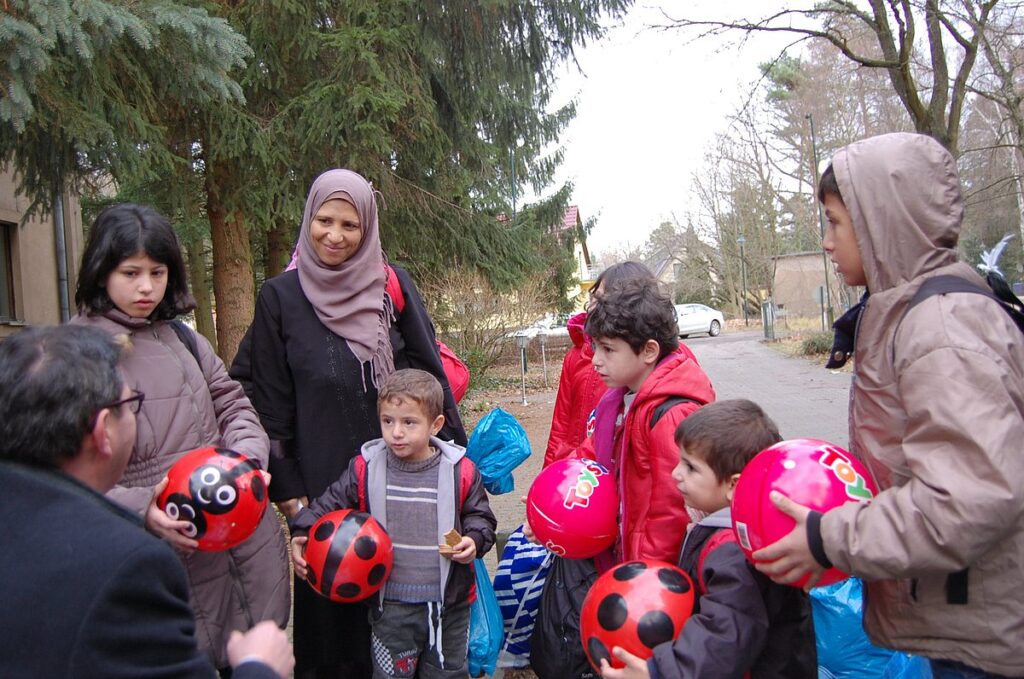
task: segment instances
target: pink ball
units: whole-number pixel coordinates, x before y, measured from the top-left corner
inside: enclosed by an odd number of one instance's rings
[[[617,531],[618,498],[613,477],[607,469],[593,460],[571,458],[557,461],[545,468],[535,479],[528,492],[526,516],[530,526],[541,543],[557,555],[572,558],[587,558],[602,552],[614,543]]]
[[[738,543],[752,563],[752,553],[777,541],[791,532],[795,526],[794,520],[776,508],[769,498],[771,491],[777,490],[795,502],[822,513],[849,502],[869,502],[877,493],[877,488],[864,465],[838,446],[816,439],[796,439],[781,442],[762,451],[745,466],[735,489],[732,504],[732,520]],[[817,586],[835,583],[850,576],[835,568],[826,571],[818,581]],[[804,578],[792,585],[801,588],[808,579]]]

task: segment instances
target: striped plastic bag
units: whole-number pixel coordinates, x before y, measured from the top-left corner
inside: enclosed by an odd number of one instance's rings
[[[498,667],[513,668],[528,666],[530,657],[530,638],[539,606],[541,594],[552,557],[551,552],[542,546],[529,542],[525,537],[520,526],[510,535],[497,566],[494,578],[494,587],[503,618],[505,635],[498,663]]]

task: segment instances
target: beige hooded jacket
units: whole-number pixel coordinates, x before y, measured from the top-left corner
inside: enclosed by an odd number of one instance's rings
[[[198,363],[167,322],[131,318],[115,309],[101,316],[78,315],[70,322],[98,327],[115,336],[126,336],[127,346],[120,364],[130,387],[146,394],[137,422],[136,444],[123,477],[107,497],[142,515],[151,500],[153,488],[181,456],[194,449],[210,445],[223,446],[258,460],[263,470],[267,468],[270,443],[242,387],[230,377],[208,341],[197,334]],[[187,572],[199,646],[218,667],[228,667],[226,644],[233,629],[246,630],[250,623],[270,618],[284,628],[290,615],[290,582],[284,532],[275,512],[268,508],[254,534],[239,546],[224,552],[179,553]]]
[[[850,412],[851,450],[867,463],[882,491],[870,505],[854,503],[826,513],[820,525],[825,552],[835,566],[867,580],[865,627],[874,643],[934,658],[950,659],[1005,676],[1024,676],[1024,344],[1020,331],[994,301],[968,292],[929,297],[904,316],[908,302],[925,278],[952,273],[985,286],[969,265],[957,262],[956,247],[963,211],[955,160],[932,138],[911,134],[889,134],[856,143],[837,152],[832,162],[842,197],[851,214],[871,296],[858,324]]]

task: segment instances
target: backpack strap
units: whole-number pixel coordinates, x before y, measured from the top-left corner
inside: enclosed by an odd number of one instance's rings
[[[979,294],[995,301],[1010,317],[1022,332],[1024,332],[1024,308],[1018,299],[1015,303],[1008,299],[1004,300],[989,287],[981,287],[962,277],[947,274],[933,277],[924,281],[914,294],[899,319],[896,330],[893,335],[892,360],[895,361],[896,352],[895,341],[895,336],[906,315],[916,306],[932,296],[953,293],[966,293]]]
[[[368,512],[367,491],[367,462],[360,453],[355,459],[354,467],[356,474],[359,512]]]
[[[467,457],[464,456],[456,465],[456,480],[458,488],[458,509],[460,512],[468,495],[473,479],[473,474],[475,467],[474,463]]]
[[[181,320],[176,319],[169,321],[169,325],[189,352],[194,358],[201,368],[202,364],[200,359],[197,339],[194,332]]]
[[[385,290],[391,299],[396,313],[401,314],[404,309],[405,303],[404,294],[396,274],[394,268],[385,263],[385,270],[387,275],[386,286]]]
[[[660,403],[654,410],[650,419],[649,428],[653,430],[656,425],[664,416],[667,412],[677,405],[687,402],[696,403],[699,405],[704,405],[704,403],[698,400],[682,396],[670,396]]]
[[[730,528],[721,528],[714,533],[703,545],[699,554],[697,565],[698,587],[700,595],[703,596],[707,591],[707,586],[704,577],[704,566],[707,558],[714,550],[725,544],[737,542],[734,531]]]

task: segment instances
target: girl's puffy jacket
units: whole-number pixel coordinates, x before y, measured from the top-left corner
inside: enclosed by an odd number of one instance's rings
[[[71,323],[95,326],[127,341],[119,363],[129,387],[145,393],[145,402],[137,417],[136,443],[124,475],[107,497],[142,516],[148,506],[155,486],[181,456],[194,449],[214,445],[234,450],[259,461],[266,470],[270,443],[241,385],[230,377],[206,338],[196,334],[198,357],[192,355],[168,322],[131,318],[116,309],[100,315],[74,317]],[[228,667],[226,645],[232,630],[250,628],[249,620],[271,619],[284,628],[290,615],[290,582],[284,533],[274,511],[268,509],[253,535],[237,547],[227,551],[180,554],[188,576],[199,647],[219,667]]]
[[[568,456],[582,444],[587,435],[587,425],[589,417],[607,388],[592,366],[593,351],[588,337],[584,331],[587,313],[579,313],[570,318],[566,324],[573,345],[564,358],[552,420],[550,434],[544,460],[544,466]]]

